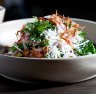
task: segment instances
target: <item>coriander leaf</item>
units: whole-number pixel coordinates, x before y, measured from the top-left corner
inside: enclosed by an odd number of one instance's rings
[[[50,21],[46,20],[47,21],[38,21],[36,24],[35,29],[41,33],[46,30],[49,29],[53,29],[54,28],[54,24],[53,26],[52,23]]]
[[[81,31],[79,35],[79,37],[80,35],[83,39],[87,33],[85,31]]]
[[[36,37],[36,34],[31,35],[29,38],[31,41],[34,41]]]
[[[76,49],[74,49],[75,53],[80,56],[91,54],[95,54],[96,53],[96,49],[94,45],[93,46],[93,42],[90,41],[86,43],[82,45],[81,45]]]
[[[10,46],[10,50],[14,52],[15,51],[17,50],[16,47],[12,46],[11,48]]]
[[[46,40],[44,40],[40,43],[40,47],[44,47],[49,45],[49,41],[45,39]]]
[[[33,23],[27,23],[23,29],[22,31],[26,33],[29,32],[31,34],[36,34],[36,36],[38,36],[43,32],[48,29],[55,29],[55,27],[50,21],[46,20],[42,21],[38,21]]]
[[[26,33],[26,32],[30,32],[28,33],[32,32],[32,31],[34,28],[35,27],[33,23],[27,23],[22,31]]]
[[[9,49],[14,52],[14,51],[19,50],[17,48],[21,49],[22,51],[24,48],[22,43],[18,44],[15,44]]]

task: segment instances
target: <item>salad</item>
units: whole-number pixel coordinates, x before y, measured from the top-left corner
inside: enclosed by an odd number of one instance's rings
[[[12,47],[7,47],[7,50],[2,53],[6,53],[5,52],[10,55],[20,57],[28,57],[45,58],[69,58],[81,56],[87,55],[94,54],[96,53],[96,49],[92,41],[89,40],[85,38],[86,32],[84,30],[85,27],[73,21],[68,17],[64,17],[64,15],[60,15],[56,13],[57,14],[54,14],[42,17],[33,17],[37,20],[35,22],[24,24],[22,28],[18,31],[16,35],[18,39],[18,41],[16,41]]]

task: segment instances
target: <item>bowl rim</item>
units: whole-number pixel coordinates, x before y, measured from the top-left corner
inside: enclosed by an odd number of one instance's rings
[[[0,24],[0,26],[5,24],[14,23],[20,21],[32,20],[30,19],[34,20],[34,18],[21,18],[23,19],[19,19],[6,21]],[[89,20],[80,18],[76,18],[70,17],[72,20],[77,21],[81,21],[90,23],[95,24],[96,24],[96,21]]]
[[[12,23],[14,23],[18,21],[24,21],[33,19],[35,18],[24,18],[20,19],[17,19],[13,20],[5,21],[2,23],[0,25]],[[79,18],[70,17],[72,20],[77,21],[81,21],[91,23],[96,24],[96,21],[90,20]]]
[[[72,60],[83,59],[91,57],[96,57],[96,54],[94,54],[82,56],[69,58],[38,58],[24,57],[19,57],[6,55],[0,54],[0,56],[11,58],[20,59],[33,60],[53,60],[51,61],[58,60]],[[34,18],[22,18],[24,19],[20,19],[8,21],[1,23],[0,26],[7,24],[19,22],[17,21],[24,21],[33,19],[34,21]],[[84,19],[78,18],[71,18],[72,20],[77,21],[81,21],[89,23],[96,24],[96,22],[91,20]]]

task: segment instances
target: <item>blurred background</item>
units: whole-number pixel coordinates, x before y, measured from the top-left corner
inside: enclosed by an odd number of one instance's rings
[[[0,5],[2,5],[6,8],[6,12],[5,16],[4,21],[12,20],[16,19],[29,18],[33,16],[41,16],[48,15],[54,13],[55,13],[56,10],[58,10],[58,13],[63,14],[66,16],[72,17],[74,18],[78,18],[91,20],[96,21],[96,12],[95,12],[96,10],[95,5],[96,7],[95,3],[95,0],[91,1],[93,0],[89,1],[91,0],[87,0],[87,2],[84,2],[84,0],[80,0],[76,1],[72,0],[0,0]]]

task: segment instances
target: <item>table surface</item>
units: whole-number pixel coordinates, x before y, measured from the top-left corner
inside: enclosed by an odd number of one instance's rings
[[[3,94],[1,93],[6,94],[96,94],[96,77],[92,79],[85,81],[77,83],[71,84],[64,83],[50,82],[40,82],[36,83],[34,82],[30,84],[27,84],[18,82],[12,81],[1,76],[0,77],[0,94]]]

